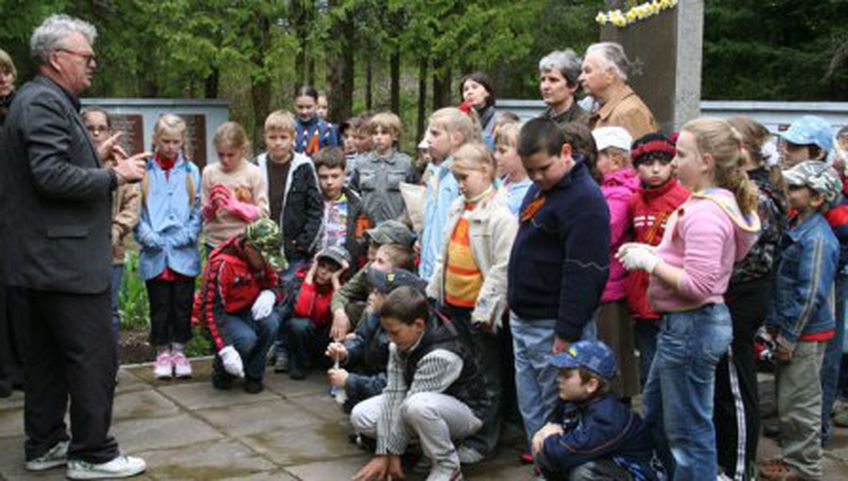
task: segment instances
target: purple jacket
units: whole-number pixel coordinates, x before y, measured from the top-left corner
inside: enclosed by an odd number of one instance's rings
[[[615,254],[622,244],[633,241],[633,233],[631,227],[631,214],[629,210],[630,200],[634,193],[638,192],[640,185],[640,181],[636,171],[630,168],[622,168],[605,175],[600,187],[608,205],[610,216],[610,274],[600,302],[605,303],[626,299],[626,281],[627,273],[622,264],[615,258]]]

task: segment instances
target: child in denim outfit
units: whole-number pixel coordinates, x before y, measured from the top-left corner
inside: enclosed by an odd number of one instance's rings
[[[552,357],[552,364],[560,371],[557,379],[560,400],[548,423],[535,434],[532,442],[534,459],[547,480],[587,481],[632,479],[637,480],[656,480],[659,476],[651,464],[654,454],[654,442],[649,430],[640,417],[610,392],[611,383],[617,373],[615,356],[607,345],[599,341],[579,341],[563,352]]]
[[[835,330],[834,316],[829,301],[839,259],[839,244],[822,213],[839,199],[842,186],[837,173],[823,162],[804,161],[783,173],[789,187],[788,198],[791,208],[797,212],[784,239],[785,245],[777,272],[774,288],[775,301],[771,303],[765,324],[776,341],[776,394],[782,446],[782,457],[761,462],[758,469],[763,479],[820,479],[822,475],[822,450],[820,442],[822,392],[819,375],[827,341],[833,337]]]

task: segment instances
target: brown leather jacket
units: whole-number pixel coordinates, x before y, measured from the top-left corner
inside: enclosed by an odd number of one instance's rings
[[[600,127],[609,126],[619,126],[628,130],[634,140],[639,138],[649,133],[656,132],[658,128],[653,115],[649,109],[634,91],[628,85],[624,85],[614,93],[607,102],[591,115],[588,126],[593,130]]]
[[[113,192],[111,234],[113,261],[113,265],[123,264],[127,238],[131,234],[133,229],[139,220],[142,196],[139,184],[125,184],[116,188]]]

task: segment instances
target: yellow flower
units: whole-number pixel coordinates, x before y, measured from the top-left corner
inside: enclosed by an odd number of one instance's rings
[[[637,19],[637,15],[638,15],[635,9],[632,9],[627,12],[625,16],[628,22],[632,23],[633,22]]]
[[[596,22],[602,25],[606,24],[609,20],[607,15],[602,12],[599,12],[595,18]]]

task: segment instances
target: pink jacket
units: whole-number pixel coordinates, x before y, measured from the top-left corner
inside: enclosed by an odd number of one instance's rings
[[[640,189],[640,182],[636,171],[630,168],[623,168],[605,175],[600,187],[607,202],[610,215],[610,270],[609,277],[601,298],[601,303],[611,302],[626,299],[626,284],[627,272],[619,261],[615,258],[615,254],[621,245],[634,239],[631,225],[630,198]]]
[[[738,207],[733,194],[728,190],[717,188],[694,193],[671,217],[657,252],[664,262],[672,266],[683,269],[684,273],[675,290],[655,277],[651,276],[648,293],[651,303],[657,312],[673,312],[693,309],[709,303],[722,303],[729,281],[734,263],[744,258],[757,239],[760,228],[759,217],[755,214],[743,215]]]

